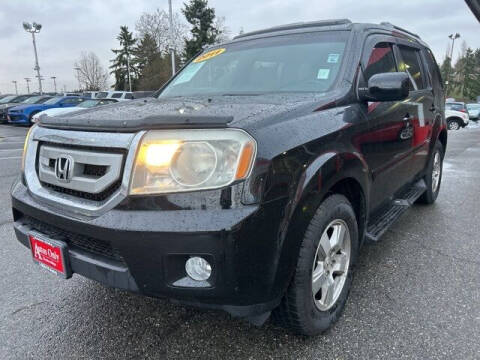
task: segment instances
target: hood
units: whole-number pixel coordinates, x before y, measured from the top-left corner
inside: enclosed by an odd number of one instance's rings
[[[249,123],[273,117],[281,117],[298,115],[298,111],[312,111],[331,101],[331,96],[327,97],[323,94],[293,95],[285,95],[236,96],[221,96],[186,98],[164,98],[158,99],[152,98],[135,100],[93,108],[66,116],[61,115],[53,117],[49,116],[41,118],[40,122],[43,126],[76,129],[89,129],[123,131],[133,131],[142,129],[190,127],[222,127],[227,126],[247,127]]]
[[[37,114],[40,116],[46,115],[47,116],[57,116],[61,114],[66,113],[77,111],[80,109],[75,107],[71,107],[69,108],[54,108],[45,110]]]
[[[42,108],[41,106],[33,104],[26,104],[22,105],[18,105],[10,109],[13,110],[18,111],[22,111],[28,109],[28,110],[32,110],[40,108]]]
[[[0,110],[2,110],[10,108],[15,106],[19,106],[19,103],[8,103],[4,104],[0,104]]]

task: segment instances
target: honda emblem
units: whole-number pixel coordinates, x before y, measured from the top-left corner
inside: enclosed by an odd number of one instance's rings
[[[65,155],[61,155],[56,159],[55,168],[55,175],[58,180],[64,182],[68,182],[72,179],[74,166],[74,160],[71,156]]]

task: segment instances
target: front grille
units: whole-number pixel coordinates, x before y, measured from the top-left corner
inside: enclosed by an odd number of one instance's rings
[[[52,191],[70,196],[100,203],[104,202],[117,192],[121,186],[124,163],[126,156],[126,151],[122,149],[108,148],[99,148],[80,146],[73,146],[69,144],[53,144],[45,142],[40,144],[37,162],[37,173],[42,186]],[[71,173],[75,175],[68,182],[60,181],[57,177],[57,172],[56,163],[61,156],[67,156],[71,158],[75,168]]]
[[[92,201],[103,202],[113,195],[121,186],[121,181],[117,181],[108,188],[102,192],[97,194],[90,193],[66,188],[43,182],[41,182],[42,186],[59,193],[65,194],[76,197],[81,198]]]
[[[93,238],[86,236],[73,233],[39,221],[33,218],[27,216],[23,216],[20,221],[31,228],[51,238],[66,242],[71,249],[78,249],[113,260],[118,262],[125,263],[123,258],[119,252],[112,246],[110,242]]]
[[[83,174],[86,175],[98,177],[104,176],[106,174],[107,170],[107,166],[97,165],[86,164],[84,167],[84,169]]]

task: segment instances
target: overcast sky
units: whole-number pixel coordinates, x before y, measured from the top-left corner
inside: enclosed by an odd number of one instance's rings
[[[22,21],[34,21],[42,24],[43,28],[37,38],[41,73],[44,78],[44,91],[53,91],[53,81],[49,78],[56,75],[58,87],[70,89],[77,88],[73,66],[81,51],[94,51],[99,57],[106,68],[112,56],[110,49],[118,46],[116,39],[120,25],[127,25],[134,31],[136,21],[143,12],[152,12],[157,8],[168,10],[168,0],[9,0],[0,0],[0,92],[14,92],[13,80],[18,80],[19,92],[26,92],[25,77],[35,79],[33,50],[31,38],[22,28]],[[448,35],[458,31],[462,36],[455,51],[457,55],[463,41],[473,48],[480,48],[480,25],[462,0],[313,0],[209,0],[209,4],[216,9],[216,15],[225,17],[225,24],[234,36],[242,28],[247,31],[293,22],[338,18],[348,18],[355,22],[375,22],[388,21],[417,33],[432,47],[438,61],[443,60],[448,44]],[[174,11],[179,11],[185,1],[173,0]],[[37,91],[37,85],[31,82],[31,88]]]

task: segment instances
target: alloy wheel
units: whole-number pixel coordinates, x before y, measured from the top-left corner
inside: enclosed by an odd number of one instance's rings
[[[327,311],[336,303],[342,291],[346,281],[350,264],[351,248],[351,240],[349,230],[347,225],[342,219],[336,219],[329,224],[324,231],[320,239],[316,252],[312,269],[312,293],[315,304],[320,311]]]

